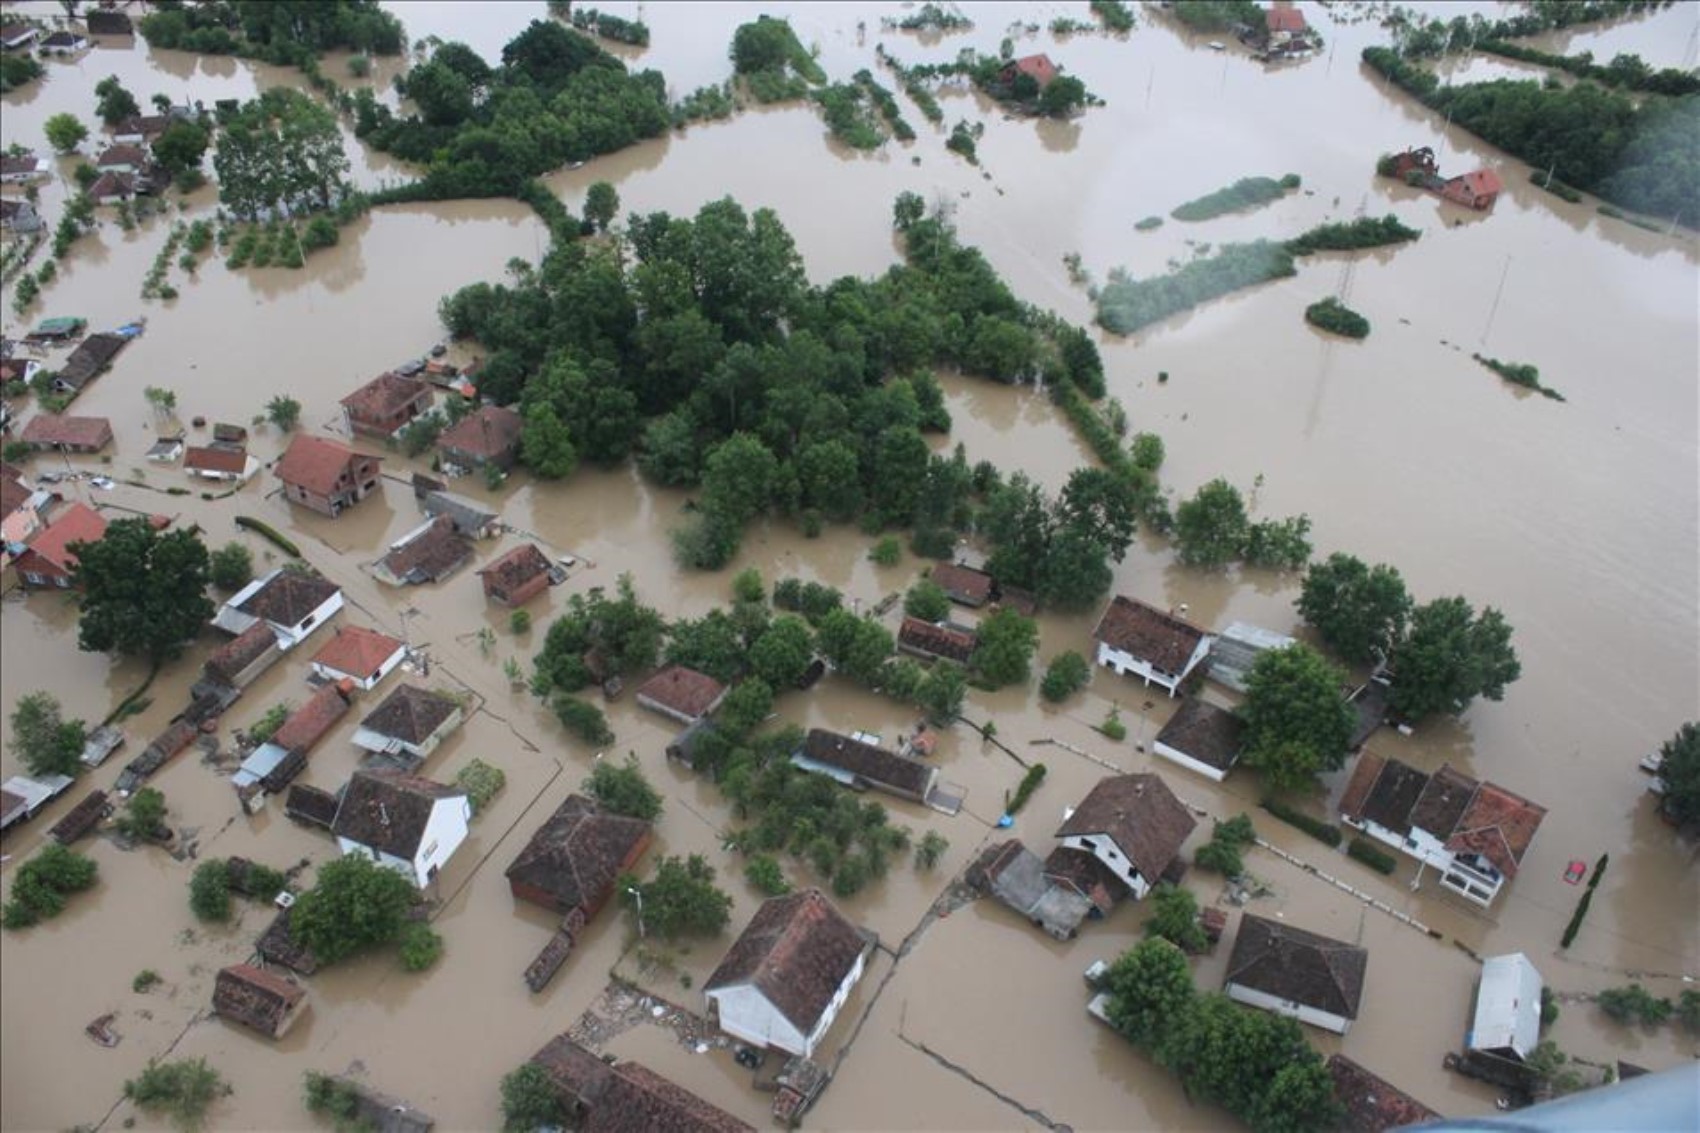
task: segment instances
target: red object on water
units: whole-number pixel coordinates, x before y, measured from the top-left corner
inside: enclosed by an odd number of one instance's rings
[[[1586,863],[1581,860],[1572,860],[1566,870],[1563,879],[1568,883],[1574,885],[1580,882],[1586,871]]]

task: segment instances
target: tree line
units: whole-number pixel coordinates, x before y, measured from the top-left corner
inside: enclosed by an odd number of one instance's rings
[[[178,0],[156,0],[136,26],[152,46],[210,54],[233,54],[282,65],[299,65],[302,61],[339,48],[380,55],[397,55],[407,48],[401,21],[381,8],[378,0],[330,0],[308,3],[267,0],[220,0],[191,4]]]

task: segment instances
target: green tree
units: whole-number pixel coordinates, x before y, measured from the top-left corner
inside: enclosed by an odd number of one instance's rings
[[[1259,654],[1247,678],[1247,696],[1239,711],[1246,723],[1246,763],[1259,770],[1274,789],[1296,789],[1308,785],[1315,775],[1342,767],[1355,722],[1354,713],[1341,694],[1342,674],[1313,650],[1301,643]]]
[[[22,929],[58,915],[66,907],[66,896],[94,886],[98,873],[97,865],[93,860],[56,843],[50,843],[18,868],[12,885],[11,896],[0,913],[0,923],[8,930]]]
[[[164,1112],[180,1130],[193,1131],[201,1127],[208,1111],[217,1100],[233,1092],[218,1071],[207,1064],[204,1058],[149,1064],[138,1077],[124,1082],[124,1096],[141,1108]]]
[[[572,442],[570,432],[551,406],[543,403],[531,407],[526,413],[520,435],[520,454],[522,461],[540,477],[546,479],[563,479],[571,475],[577,464],[577,452]]]
[[[719,727],[736,737],[745,736],[770,715],[773,699],[773,692],[770,686],[759,678],[752,677],[741,682],[729,692],[716,717]]]
[[[1190,566],[1220,567],[1239,557],[1249,526],[1245,505],[1239,491],[1225,480],[1218,478],[1200,487],[1194,495],[1176,508],[1174,533],[1180,560]]]
[[[210,137],[207,131],[193,122],[179,120],[172,123],[152,145],[152,152],[161,165],[175,177],[191,171],[199,171],[206,151],[210,143]]]
[[[222,922],[229,920],[231,908],[229,870],[224,859],[212,859],[199,863],[191,878],[189,903],[192,911],[199,920]]]
[[[1682,826],[1700,825],[1700,723],[1686,722],[1660,748],[1661,762],[1658,774],[1665,788],[1661,803],[1662,810]]]
[[[931,722],[940,726],[951,724],[960,713],[965,699],[967,684],[966,676],[961,666],[948,661],[940,660],[934,664],[921,680],[915,694],[915,700]]]
[[[613,185],[605,181],[597,181],[588,187],[584,208],[585,219],[593,223],[599,232],[606,232],[609,225],[617,214],[620,202],[618,194]]]
[[[1303,1056],[1276,1070],[1250,1116],[1250,1125],[1261,1133],[1306,1133],[1319,1128],[1337,1128],[1341,1111],[1332,1076],[1319,1056],[1307,1050]]]
[[[891,633],[872,619],[859,617],[844,608],[835,608],[821,617],[817,630],[817,645],[821,653],[836,671],[864,684],[872,685],[877,681],[883,665],[893,652],[894,643]]]
[[[766,509],[772,497],[778,472],[778,463],[773,453],[755,436],[739,433],[714,448],[707,457],[703,478],[703,507],[734,527],[738,527]]]
[[[1394,712],[1414,721],[1436,713],[1462,714],[1478,695],[1501,701],[1506,686],[1518,679],[1522,669],[1511,643],[1512,629],[1498,610],[1488,606],[1478,617],[1464,597],[1437,599],[1414,609],[1408,633],[1394,649],[1392,663],[1394,678],[1389,702]]]
[[[266,406],[266,418],[282,432],[290,432],[298,425],[302,406],[299,401],[286,395],[278,395],[269,400]]]
[[[404,85],[405,95],[415,103],[426,125],[453,127],[472,117],[476,105],[472,84],[461,74],[437,60],[432,60],[414,68],[405,76]]]
[[[1603,1011],[1615,1021],[1626,1024],[1634,1022],[1648,1028],[1656,1027],[1668,1020],[1675,1007],[1670,1000],[1654,996],[1638,983],[1622,987],[1606,989],[1597,994],[1596,1001]]]
[[[604,809],[612,813],[654,822],[662,812],[662,798],[645,777],[634,755],[630,753],[624,763],[619,765],[605,759],[598,759],[591,775],[584,780],[583,787]]]
[[[589,702],[563,693],[556,693],[550,706],[567,730],[592,746],[602,746],[612,743],[615,737],[601,709]]]
[[[1135,1045],[1151,1048],[1191,1009],[1196,993],[1185,955],[1167,939],[1151,938],[1136,945],[1112,962],[1103,986],[1109,997],[1107,1012],[1112,1026]]]
[[[749,649],[749,661],[752,672],[775,690],[797,688],[814,657],[814,638],[807,623],[801,618],[791,615],[783,615],[775,619]]]
[[[69,153],[76,150],[89,134],[87,128],[72,114],[62,112],[50,116],[44,124],[44,131],[49,144],[60,153]]]
[[[416,899],[413,885],[398,872],[380,865],[363,855],[354,854],[330,861],[319,868],[315,886],[298,897],[291,914],[290,925],[293,941],[309,950],[322,965],[330,965],[363,950],[392,942],[399,934]]]
[[[1043,697],[1053,703],[1060,703],[1087,685],[1090,680],[1090,664],[1079,652],[1065,651],[1052,659],[1041,682],[1040,690]]]
[[[1203,930],[1198,921],[1198,910],[1196,898],[1189,889],[1164,883],[1151,895],[1152,914],[1145,926],[1145,934],[1150,937],[1158,937],[1168,941],[1187,953],[1194,954],[1204,951],[1208,943]]]
[[[530,1133],[541,1128],[556,1128],[566,1125],[568,1116],[561,1103],[557,1088],[546,1071],[536,1063],[526,1062],[506,1075],[501,1082],[501,1103],[504,1121],[503,1133]]]
[[[620,883],[622,898],[635,912],[640,902],[644,932],[669,940],[684,936],[708,936],[720,932],[729,921],[732,899],[714,885],[716,872],[701,855],[693,854],[687,858],[665,857],[658,863],[654,877],[648,882],[633,886],[627,878]],[[635,898],[630,891],[634,886],[642,898]]]
[[[444,943],[442,937],[423,921],[409,921],[399,933],[399,959],[404,970],[411,972],[423,971],[431,967],[442,954]]]
[[[1039,95],[1039,109],[1042,114],[1052,117],[1065,117],[1087,102],[1088,93],[1084,83],[1078,78],[1067,75],[1056,76]]]
[[[85,725],[79,720],[62,720],[60,704],[50,693],[40,691],[25,695],[19,699],[11,715],[11,747],[28,773],[33,776],[65,775],[74,777],[80,770],[80,757],[86,740]]]
[[[124,119],[140,114],[140,107],[136,99],[121,83],[117,76],[113,75],[97,83],[94,89],[97,97],[97,114],[107,126],[115,126]]]
[[[1312,565],[1307,572],[1296,605],[1300,616],[1317,630],[1323,640],[1341,659],[1354,664],[1367,664],[1389,656],[1395,644],[1401,639],[1413,605],[1398,569],[1380,563],[1371,568],[1354,556],[1336,552],[1324,562]]]
[[[1009,608],[1001,608],[982,621],[978,630],[978,642],[971,664],[984,680],[996,687],[1026,682],[1030,674],[1031,660],[1038,646],[1038,629],[1034,621]]]
[[[109,524],[102,538],[92,543],[74,543],[69,550],[78,558],[73,577],[83,593],[79,637],[80,649],[144,657],[155,663],[175,658],[213,616],[214,606],[206,594],[210,561],[205,547],[190,529],[157,532],[145,517],[119,519]]]
[[[791,886],[780,863],[771,854],[759,853],[752,856],[747,863],[744,872],[746,881],[763,894],[769,896],[778,896],[791,892]]]
[[[136,791],[129,799],[124,813],[117,819],[115,826],[121,834],[133,838],[149,840],[162,839],[170,832],[164,821],[167,810],[164,794],[156,788],[145,787]]]
[[[918,579],[904,594],[904,611],[907,615],[932,623],[942,622],[948,618],[951,608],[951,601],[942,587],[928,575]]]
[[[210,554],[209,562],[211,583],[220,589],[228,591],[238,590],[253,579],[253,561],[249,548],[238,542],[232,541]]]
[[[723,683],[731,683],[745,670],[747,647],[734,620],[723,610],[715,609],[696,621],[682,620],[674,623],[669,629],[665,658],[667,662],[682,665],[706,674]]]
[[[949,840],[935,830],[928,830],[916,847],[914,856],[915,868],[926,871],[932,870],[942,859],[949,847]]]

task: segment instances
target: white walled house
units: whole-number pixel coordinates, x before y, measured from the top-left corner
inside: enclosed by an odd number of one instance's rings
[[[468,835],[472,809],[466,792],[422,778],[394,773],[359,771],[351,777],[331,828],[344,855],[359,854],[405,875],[418,889],[428,887]]]
[[[261,620],[269,624],[283,652],[292,649],[342,609],[344,601],[341,589],[321,576],[280,569],[250,583],[230,598],[218,611],[213,624],[229,633],[240,635]]]
[[[400,640],[367,628],[356,626],[338,627],[332,638],[312,659],[311,666],[313,672],[327,681],[350,680],[363,691],[370,691],[401,663],[406,654],[406,647]]]
[[[1180,684],[1208,658],[1214,637],[1186,620],[1133,599],[1118,595],[1109,604],[1094,633],[1097,663],[1121,675],[1141,676],[1147,686],[1155,684],[1174,696]]]
[[[465,710],[459,702],[445,693],[403,684],[393,690],[360,724],[352,738],[354,745],[374,754],[386,756],[401,766],[417,768],[465,719]]]
[[[845,918],[817,888],[767,900],[704,985],[708,1007],[725,1033],[760,1048],[776,1048],[805,1058],[812,1057],[860,978],[871,940]]]
[[[1543,980],[1538,971],[1523,953],[1514,953],[1487,958],[1483,964],[1475,1008],[1465,1045],[1467,1051],[1481,1052],[1519,1061],[1525,1060],[1539,1042],[1539,1036]]]
[[[1358,1014],[1367,966],[1367,951],[1358,946],[1338,941],[1279,922],[1244,913],[1229,962],[1223,990],[1232,1001],[1295,1018],[1301,1022],[1345,1035]]]
[[[1232,712],[1196,698],[1191,698],[1184,701],[1153,741],[1152,753],[1218,783],[1223,781],[1244,750],[1244,723]]]
[[[1065,848],[1084,851],[1097,859],[1128,889],[1136,900],[1143,899],[1173,862],[1196,825],[1196,820],[1159,776],[1147,772],[1108,777],[1097,784],[1076,809],[1070,811],[1055,835]]]

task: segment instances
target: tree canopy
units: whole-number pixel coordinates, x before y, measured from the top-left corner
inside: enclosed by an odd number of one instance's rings
[[[599,587],[571,596],[566,612],[549,626],[543,649],[535,659],[535,673],[531,688],[541,697],[555,691],[573,692],[606,677],[632,675],[652,667],[660,651],[666,624],[659,613],[639,601],[630,575],[621,575],[613,599]]]
[[[1260,771],[1273,788],[1292,789],[1308,785],[1316,774],[1339,769],[1344,762],[1356,718],[1341,693],[1342,674],[1307,645],[1294,644],[1282,649],[1261,651],[1248,674],[1246,699],[1239,711],[1247,724],[1245,761]]]
[[[663,806],[661,797],[644,775],[634,755],[629,755],[622,765],[603,758],[597,761],[590,776],[584,780],[584,790],[608,812],[652,822],[659,818]]]
[[[1325,644],[1342,659],[1353,664],[1365,664],[1387,659],[1403,635],[1413,604],[1398,569],[1381,563],[1371,567],[1353,556],[1337,552],[1321,563],[1313,564],[1307,572],[1296,605],[1300,616],[1317,630]]]
[[[621,899],[640,916],[645,932],[670,940],[683,936],[713,935],[721,931],[729,921],[732,899],[714,884],[716,872],[703,856],[693,853],[688,858],[666,857],[658,863],[655,874],[649,881],[634,886],[629,878],[621,883]],[[631,891],[634,887],[642,897],[635,897]]]
[[[1666,787],[1661,803],[1662,809],[1685,827],[1700,824],[1700,723],[1687,722],[1659,748],[1662,759],[1659,776]]]
[[[1498,610],[1488,606],[1478,615],[1462,596],[1434,600],[1413,610],[1408,633],[1393,649],[1392,666],[1394,673],[1390,702],[1393,711],[1414,721],[1436,713],[1462,714],[1477,696],[1500,701],[1506,687],[1521,675],[1521,666],[1511,642],[1512,629]]]
[[[38,691],[20,697],[11,715],[10,746],[31,776],[67,775],[73,777],[80,771],[80,758],[85,742],[85,726],[81,720],[63,720],[59,701],[48,692]]]
[[[391,942],[403,931],[407,914],[417,896],[411,883],[398,872],[380,865],[357,853],[329,861],[319,868],[315,887],[299,896],[291,910],[290,925],[293,940],[310,951],[321,964],[329,965],[365,949]]]
[[[240,216],[252,219],[284,209],[328,208],[346,191],[349,165],[335,113],[300,91],[282,87],[267,90],[257,99],[246,102],[222,127],[213,160],[222,203]]]
[[[188,529],[158,532],[144,516],[112,521],[100,541],[73,544],[69,550],[78,558],[73,578],[83,592],[79,638],[80,649],[144,657],[153,662],[174,659],[214,615],[214,605],[205,593],[209,578],[209,557],[204,544]]]
[[[1007,607],[995,611],[981,622],[978,628],[978,643],[972,658],[973,666],[983,680],[994,687],[1025,683],[1030,675],[1031,660],[1038,646],[1039,635],[1036,622]]]

